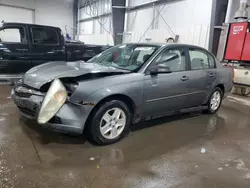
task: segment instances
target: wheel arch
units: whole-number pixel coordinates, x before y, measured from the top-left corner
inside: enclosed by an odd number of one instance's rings
[[[223,93],[222,92],[223,96],[225,92],[225,88],[223,84],[219,84],[214,88],[218,88],[217,87],[221,89]]]
[[[223,93],[222,92],[222,96],[224,96],[225,90],[225,89],[224,85],[220,83],[220,84],[215,85],[213,89],[207,93],[207,97],[206,98],[202,104],[205,105],[208,103],[209,99],[209,98],[214,90],[216,88],[220,88],[221,89]]]
[[[128,96],[124,94],[113,94],[108,96],[107,96],[98,102],[95,106],[91,111],[86,121],[86,125],[88,126],[90,122],[91,118],[92,116],[93,118],[94,113],[99,109],[101,105],[108,101],[115,100],[119,100],[125,103],[128,107],[131,113],[132,117],[132,120],[134,116],[136,111],[136,105],[134,101]]]

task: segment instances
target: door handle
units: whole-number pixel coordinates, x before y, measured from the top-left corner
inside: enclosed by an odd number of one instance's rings
[[[215,74],[213,73],[209,73],[209,77],[215,77]]]
[[[16,49],[17,51],[22,52],[27,52],[29,50],[27,49]]]
[[[189,77],[188,76],[184,76],[180,78],[181,81],[185,81],[189,80]]]

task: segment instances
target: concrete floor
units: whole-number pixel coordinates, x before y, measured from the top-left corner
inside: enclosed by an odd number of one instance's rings
[[[42,128],[35,123],[20,117],[17,109],[10,99],[10,87],[0,85],[0,188],[29,188],[33,187],[46,188],[97,188],[101,187],[116,188],[124,187],[153,188],[188,188],[231,188],[250,187],[250,99],[235,96],[231,96],[225,100],[222,107],[217,115],[190,114],[159,119],[134,125],[130,134],[117,144],[103,147],[94,146],[86,141],[83,136],[74,137],[52,132]]]

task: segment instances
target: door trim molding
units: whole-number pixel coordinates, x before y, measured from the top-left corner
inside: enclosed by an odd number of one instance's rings
[[[206,92],[206,90],[202,90],[204,91],[200,91],[188,93],[185,94],[175,95],[167,97],[158,98],[154,99],[150,99],[145,102],[153,102],[167,99],[179,97],[189,95],[201,93]]]

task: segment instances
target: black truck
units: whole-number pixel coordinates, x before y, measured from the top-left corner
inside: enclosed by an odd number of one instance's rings
[[[19,23],[2,23],[0,26],[0,80],[5,78],[12,77],[19,77],[31,68],[38,65],[51,61],[73,61],[82,60],[86,61],[110,47],[107,45],[91,45],[85,44],[81,42],[75,41],[69,41],[65,40],[60,28],[56,27],[47,26],[31,24]]]

